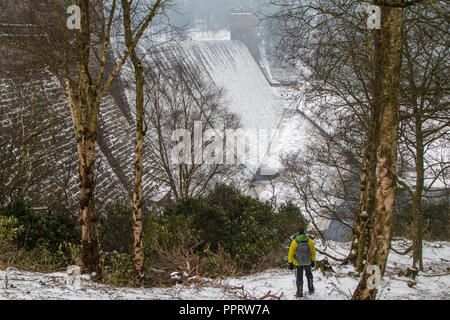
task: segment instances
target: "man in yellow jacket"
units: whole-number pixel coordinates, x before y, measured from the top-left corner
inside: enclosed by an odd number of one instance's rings
[[[304,270],[307,279],[309,292],[310,294],[314,293],[312,269],[315,265],[315,247],[313,241],[305,234],[305,230],[303,226],[300,226],[297,235],[291,243],[289,251],[288,259],[289,265],[289,269],[292,270],[296,267],[296,280],[297,290],[296,297],[303,297],[303,272]]]

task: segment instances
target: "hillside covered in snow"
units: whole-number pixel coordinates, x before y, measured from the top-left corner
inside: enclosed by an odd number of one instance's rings
[[[116,287],[95,283],[86,275],[81,276],[81,285],[78,289],[66,286],[67,275],[63,272],[47,274],[26,272],[12,268],[0,272],[0,299],[36,300],[34,299],[73,300],[83,299],[90,300],[198,300],[268,299],[295,300],[295,274],[287,269],[273,269],[247,276],[236,278],[215,279],[197,278],[186,279],[173,287],[163,288],[136,288]],[[424,242],[424,272],[419,272],[415,279],[405,275],[411,264],[411,255],[399,255],[391,251],[388,262],[386,273],[381,283],[377,299],[382,300],[450,300],[450,242]],[[317,269],[313,273],[316,292],[311,295],[306,294],[303,300],[349,300],[359,280],[359,276],[353,272],[353,267],[349,266],[342,267],[339,262],[318,253],[317,260],[328,259],[333,271],[322,272]],[[349,244],[329,241],[326,249],[321,243],[316,244],[319,249],[337,258],[345,257],[349,249]],[[406,248],[409,243],[402,240],[395,240],[392,245],[398,250]]]

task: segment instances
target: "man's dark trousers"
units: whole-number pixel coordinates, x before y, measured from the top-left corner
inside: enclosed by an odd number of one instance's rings
[[[297,289],[299,292],[303,292],[303,273],[305,270],[305,275],[307,279],[308,283],[308,287],[309,291],[313,291],[313,280],[312,269],[311,265],[307,265],[309,266],[296,266],[296,281]]]

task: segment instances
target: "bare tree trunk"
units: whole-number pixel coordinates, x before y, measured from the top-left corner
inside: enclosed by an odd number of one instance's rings
[[[134,159],[134,175],[133,208],[133,253],[135,280],[135,285],[142,285],[144,278],[143,268],[144,264],[143,231],[142,214],[142,202],[143,196],[142,192],[143,170],[143,149],[145,132],[144,127],[144,72],[142,64],[133,45],[133,33],[131,23],[131,7],[132,1],[122,0],[123,16],[126,46],[130,52],[130,56],[134,69],[136,88],[136,139]]]
[[[361,168],[359,193],[357,211],[355,217],[353,238],[352,241],[352,248],[348,259],[354,265],[357,272],[361,272],[364,268],[364,264],[370,244],[373,215],[375,205],[376,187],[376,182],[377,154],[379,143],[380,115],[381,103],[380,105],[381,85],[381,57],[382,51],[380,30],[374,30],[374,43],[372,73],[374,75],[371,87],[372,95],[370,118],[367,127],[368,137]]]
[[[378,154],[378,171],[373,225],[371,239],[371,243],[367,257],[367,261],[358,285],[351,299],[375,299],[378,290],[377,286],[367,285],[371,275],[368,271],[369,266],[379,267],[381,278],[384,274],[390,249],[393,229],[394,206],[396,183],[397,140],[399,119],[398,115],[399,109],[399,82],[402,57],[402,8],[393,6],[399,1],[390,1],[387,5],[383,5],[381,11],[382,27],[381,31],[382,57],[381,101],[380,128],[380,142]]]
[[[423,271],[422,243],[424,228],[424,221],[422,203],[422,198],[424,183],[424,154],[423,137],[421,113],[422,112],[418,111],[415,118],[416,126],[416,160],[415,158],[416,166],[416,190],[413,200],[414,212],[413,221],[413,267]]]
[[[99,109],[100,102],[93,87],[92,80],[90,76],[89,65],[91,50],[91,35],[90,8],[89,1],[85,0],[78,0],[77,3],[81,11],[81,29],[77,34],[76,49],[78,53],[77,63],[78,77],[77,88],[68,78],[66,81],[66,91],[72,116],[76,136],[79,161],[80,191],[80,217],[82,252],[83,272],[93,275],[95,279],[101,280],[103,275],[103,267],[101,258],[97,224],[98,218],[95,206],[95,155]]]
[[[66,92],[68,99],[76,135],[77,147],[79,162],[80,190],[80,217],[82,252],[83,272],[93,274],[95,279],[100,280],[103,274],[103,267],[100,253],[100,249],[97,225],[98,221],[98,216],[95,206],[95,154],[97,134],[98,112],[99,107],[91,97],[83,97],[75,94],[68,79],[66,82]],[[84,87],[83,82],[80,80],[80,86]],[[79,79],[88,79],[88,77],[84,76]]]
[[[134,159],[134,172],[135,176],[133,198],[133,224],[134,246],[134,267],[136,279],[136,284],[142,284],[143,276],[144,254],[142,239],[143,235],[142,212],[142,195],[143,165],[143,145],[145,132],[144,129],[144,97],[143,88],[144,84],[143,69],[133,50],[132,57],[133,63],[135,66],[136,88],[136,143]]]
[[[97,280],[102,278],[102,265],[98,235],[97,224],[99,219],[95,206],[95,154],[100,106],[102,98],[136,46],[145,31],[154,17],[169,0],[156,0],[146,6],[147,10],[142,12],[141,20],[134,31],[132,41],[116,66],[110,73],[106,75],[106,66],[107,54],[110,44],[111,30],[118,16],[116,9],[118,0],[106,1],[75,0],[75,4],[80,8],[80,24],[79,29],[69,30],[66,23],[66,7],[58,1],[38,1],[48,3],[43,7],[36,1],[26,1],[22,3],[29,15],[33,18],[35,26],[41,36],[35,37],[36,41],[24,41],[25,37],[17,37],[18,47],[26,53],[31,53],[33,62],[41,63],[46,66],[63,81],[74,125],[79,163],[80,193],[80,221],[82,237],[82,252],[83,272],[94,273]],[[53,20],[58,22],[50,24],[47,18],[43,18],[49,9],[53,7]],[[142,191],[137,190],[137,203],[140,203]],[[142,143],[138,144],[141,151]],[[139,217],[135,223],[140,223]],[[131,7],[132,1],[127,2]]]
[[[355,221],[356,235],[353,239],[352,245],[356,248],[353,262],[357,272],[361,272],[364,267],[364,262],[366,259],[368,249],[370,245],[371,231],[371,222],[373,218],[373,214],[375,201],[376,187],[376,168],[378,140],[372,132],[371,137],[366,148],[363,166],[360,181],[360,190],[358,208],[357,217]],[[375,121],[376,124],[379,121]]]
[[[365,258],[368,246],[370,243],[370,217],[374,208],[369,206],[369,195],[375,192],[374,184],[371,180],[373,175],[372,171],[376,171],[376,162],[374,163],[376,160],[376,155],[373,154],[373,146],[374,142],[370,136],[365,150],[360,173],[360,182],[359,189],[358,204],[353,225],[352,247],[347,260],[355,266],[355,270],[359,272],[362,271],[363,261]]]
[[[143,276],[144,252],[142,239],[143,235],[142,212],[142,199],[143,163],[143,145],[145,132],[144,131],[144,101],[143,84],[144,86],[143,69],[141,64],[138,60],[138,63],[132,62],[135,66],[136,90],[136,142],[134,160],[134,173],[135,177],[134,181],[133,204],[133,232],[134,240],[133,245],[134,251],[134,265],[136,284],[142,284]],[[133,52],[132,57],[133,61],[137,58]]]
[[[405,109],[402,115],[404,127],[402,134],[402,141],[414,160],[415,168],[415,186],[413,187],[400,180],[398,181],[410,194],[412,201],[413,229],[412,235],[413,267],[423,271],[422,243],[425,230],[423,206],[423,199],[439,176],[449,168],[444,165],[439,165],[443,170],[431,170],[434,160],[428,159],[426,169],[424,165],[424,155],[432,150],[434,143],[442,139],[445,131],[448,127],[448,103],[445,98],[446,90],[440,79],[446,78],[448,59],[444,58],[448,55],[449,44],[446,38],[441,35],[441,27],[445,20],[444,16],[435,16],[434,10],[427,10],[433,8],[426,6],[425,8],[408,14],[408,23],[405,27],[403,54],[405,58],[403,97]],[[428,168],[429,173],[434,175],[432,182],[425,185],[425,172]]]
[[[81,188],[80,205],[80,210],[81,214],[80,219],[82,242],[82,260],[85,272],[93,275],[94,279],[101,279],[103,272],[103,265],[100,253],[99,237],[98,232],[98,215],[95,207],[94,194],[95,185],[94,178],[94,163],[89,160],[89,163],[84,165],[80,165]],[[95,145],[95,140],[93,144],[89,143],[91,145]]]

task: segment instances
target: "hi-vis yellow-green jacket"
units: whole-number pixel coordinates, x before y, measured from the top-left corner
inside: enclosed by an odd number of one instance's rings
[[[295,256],[297,249],[298,242],[294,239],[291,243],[288,256],[288,261],[289,263],[293,263],[295,266],[299,266],[299,264],[295,258],[294,256]],[[316,253],[314,244],[312,240],[308,237],[308,244],[310,248],[311,257],[311,261],[315,261],[315,257]],[[304,235],[299,235],[302,236],[306,236]],[[299,236],[295,237],[298,238],[299,238]],[[310,265],[311,263],[307,264]]]

